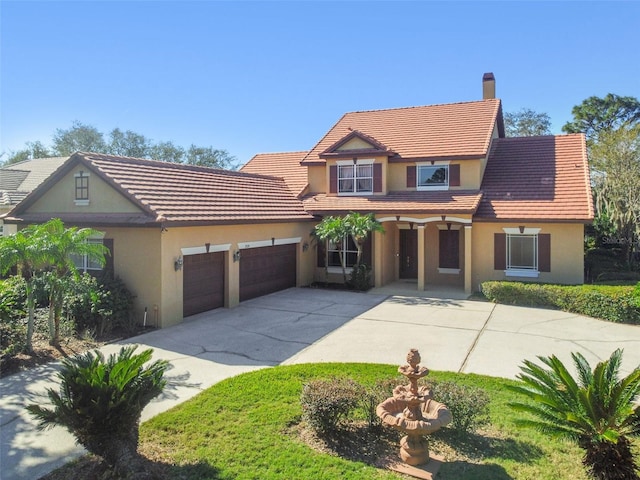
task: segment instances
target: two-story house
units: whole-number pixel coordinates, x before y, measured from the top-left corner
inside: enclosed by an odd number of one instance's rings
[[[505,138],[501,101],[495,98],[495,80],[492,74],[484,74],[482,100],[451,104],[346,113],[309,151],[257,155],[238,172],[89,153],[76,153],[4,217],[5,223],[19,226],[59,217],[68,225],[89,226],[102,232],[98,239],[112,250],[108,268],[123,279],[136,296],[136,313],[141,319],[145,310],[150,314],[149,324],[164,327],[180,322],[184,317],[223,306],[232,307],[245,300],[289,287],[325,280],[327,269],[333,280],[341,282],[340,255],[351,265],[355,260],[356,250],[349,237],[338,244],[315,245],[310,231],[325,215],[339,215],[354,211],[373,214],[383,225],[386,233],[376,233],[366,247],[365,260],[372,268],[375,287],[406,279],[419,291],[443,284],[472,293],[484,280],[505,279],[572,284],[582,283],[584,225],[594,219],[584,135]],[[89,270],[99,267],[83,261],[81,268]]]

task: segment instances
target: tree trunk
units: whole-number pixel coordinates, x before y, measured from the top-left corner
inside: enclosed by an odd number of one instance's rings
[[[33,345],[34,319],[35,301],[34,297],[33,288],[28,286],[27,289],[27,297],[28,315],[27,324],[26,343],[25,348],[28,354],[33,352]]]
[[[631,447],[630,441],[625,437],[620,437],[616,444],[609,442],[589,443],[582,445],[586,452],[583,462],[592,477],[597,480],[640,480]]]

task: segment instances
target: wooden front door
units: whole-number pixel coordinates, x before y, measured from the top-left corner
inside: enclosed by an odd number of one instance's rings
[[[399,248],[400,260],[399,277],[402,279],[417,279],[418,273],[418,243],[417,230],[400,230],[400,250]]]

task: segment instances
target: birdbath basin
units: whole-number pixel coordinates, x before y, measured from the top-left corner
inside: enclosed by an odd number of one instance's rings
[[[394,428],[406,434],[400,441],[400,458],[406,463],[413,466],[422,465],[429,461],[428,439],[426,437],[452,421],[451,413],[445,405],[431,398],[431,393],[425,386],[417,387],[418,380],[429,373],[427,368],[419,366],[420,358],[418,350],[412,348],[407,356],[408,364],[400,367],[397,371],[409,379],[410,384],[397,386],[393,392],[393,396],[388,398],[377,406],[376,412],[383,424]]]

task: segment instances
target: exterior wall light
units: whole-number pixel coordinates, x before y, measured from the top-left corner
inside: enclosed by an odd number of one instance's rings
[[[241,253],[240,250],[236,250],[233,254],[233,261],[236,262],[240,261],[241,257]]]
[[[175,260],[174,265],[175,272],[176,271],[182,270],[183,264],[183,260],[182,256],[180,256]]]
[[[302,251],[304,252],[308,251],[309,247],[309,243],[308,242],[304,242],[302,246]]]

